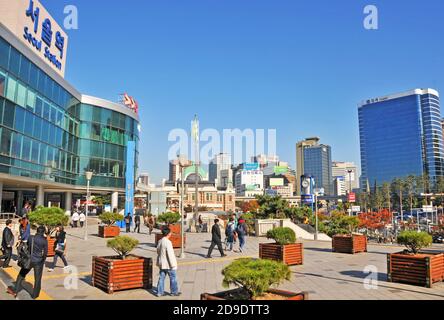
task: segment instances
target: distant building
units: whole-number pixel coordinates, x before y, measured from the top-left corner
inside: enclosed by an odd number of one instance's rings
[[[149,174],[145,173],[143,173],[139,175],[138,183],[139,182],[141,184],[148,186],[150,183]]]
[[[271,166],[278,165],[279,161],[279,157],[276,155],[269,155],[262,154],[252,157],[252,163],[258,163],[261,169],[267,166]]]
[[[354,163],[350,162],[342,162],[334,161],[332,164],[332,170],[333,180],[336,180],[338,178],[342,178],[343,183],[344,181],[345,194],[339,194],[341,195],[346,195],[348,192],[359,189],[359,184],[360,186],[359,179],[358,168]],[[340,195],[338,194],[335,193],[335,195]]]
[[[335,196],[339,196],[338,197],[347,195],[346,182],[344,177],[342,176],[336,176],[338,177],[334,177],[334,192]]]
[[[228,185],[234,183],[232,179],[233,175],[231,167],[231,155],[229,154],[219,153],[221,154],[216,155],[214,159],[210,162],[209,167],[209,181],[215,183],[219,187],[227,187]]]
[[[236,196],[243,197],[253,197],[257,195],[264,195],[264,178],[263,171],[259,170],[248,170],[244,169],[238,171],[235,178]]]
[[[360,144],[361,152],[362,178],[361,186],[365,187],[367,180],[371,186],[378,185],[411,175],[419,176],[425,174],[429,176],[433,182],[436,178],[444,175],[444,148],[442,122],[439,96],[438,92],[432,89],[416,89],[410,91],[364,101],[359,106]]]
[[[316,137],[311,137],[313,138],[308,138],[303,141],[298,142],[296,146],[296,190],[298,195],[302,194],[301,193],[301,176],[305,174],[304,169],[305,168],[304,163],[304,150],[306,147],[315,146],[319,144],[320,138]]]

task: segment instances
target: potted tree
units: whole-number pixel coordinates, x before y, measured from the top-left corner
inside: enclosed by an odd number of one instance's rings
[[[288,266],[280,262],[276,261],[259,259],[243,258],[235,261],[223,269],[222,273],[224,277],[222,285],[226,288],[230,288],[231,284],[239,288],[214,294],[204,293],[201,296],[201,300],[307,300],[309,294],[305,293],[296,293],[274,289],[271,289],[272,286],[276,286],[285,280],[290,280],[291,276],[291,272]]]
[[[181,220],[180,214],[175,212],[168,212],[162,214],[158,216],[157,221],[163,224],[162,228],[167,227],[171,230],[172,234],[170,239],[172,242],[174,248],[181,248],[182,244],[181,231],[181,224],[177,222]],[[155,240],[156,246],[163,237],[162,233],[156,233]],[[187,239],[184,235],[184,242]]]
[[[397,238],[398,244],[408,247],[403,252],[388,254],[388,262],[387,266],[388,272],[388,281],[393,282],[409,283],[410,284],[424,286],[431,288],[433,284],[444,280],[444,253],[421,252],[421,249],[428,247],[432,244],[432,236],[425,232],[409,231],[403,231]]]
[[[303,264],[303,243],[296,243],[296,234],[292,229],[287,227],[285,228],[278,227],[280,228],[275,228],[267,232],[267,238],[275,240],[275,243],[261,243],[259,246],[259,257],[262,259],[268,259],[273,260],[280,261],[288,265],[299,265]]]
[[[151,289],[152,285],[152,259],[129,254],[138,246],[139,241],[127,236],[119,236],[113,239],[107,241],[107,246],[116,252],[118,256],[110,256],[102,257],[92,256],[92,285],[103,290],[109,294],[122,290],[143,288],[146,289]]]
[[[361,252],[367,252],[367,238],[364,234],[353,233],[359,225],[359,220],[357,217],[344,215],[346,214],[339,213],[332,216],[328,224],[328,235],[332,237],[332,252],[355,254]]]
[[[121,214],[117,213],[105,212],[98,217],[102,224],[99,227],[99,237],[106,238],[111,237],[115,237],[120,235],[120,227],[116,225],[115,226],[116,222],[121,222],[124,218]]]
[[[55,238],[53,235],[55,231],[56,227],[60,225],[67,226],[69,221],[69,218],[62,209],[54,207],[48,208],[42,206],[38,206],[33,212],[29,213],[28,217],[30,222],[34,226],[44,226],[46,229],[46,233],[48,244],[48,257],[53,257],[55,254],[54,250]]]

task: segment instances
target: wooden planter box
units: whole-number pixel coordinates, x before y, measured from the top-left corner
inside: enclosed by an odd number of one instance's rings
[[[226,300],[236,300],[235,296],[237,296],[244,290],[239,288],[237,289],[231,290],[213,294],[205,293],[201,294],[200,300],[211,300],[215,301]],[[266,292],[276,295],[282,296],[284,298],[281,300],[308,300],[308,293],[305,292],[297,293],[286,291],[271,289]]]
[[[280,261],[288,265],[303,265],[303,243],[298,243],[285,245],[281,245],[273,243],[268,244],[262,243],[264,244],[259,244],[259,257],[262,259],[266,259]]]
[[[364,235],[337,235],[333,237],[332,248],[333,252],[354,254],[361,252],[367,252],[367,237]]]
[[[98,233],[99,237],[104,238],[111,238],[116,237],[120,235],[120,227],[118,226],[99,226]]]
[[[55,255],[54,247],[56,240],[56,238],[51,237],[47,237],[48,247],[48,252],[47,257],[54,257]]]
[[[119,291],[131,289],[152,289],[152,276],[153,272],[152,259],[131,255],[125,260],[120,260],[119,257],[97,257],[95,255],[92,259],[92,285],[103,290],[109,294]]]
[[[172,232],[172,234],[170,238],[171,243],[172,241],[173,248],[181,248],[182,246],[181,229],[181,225],[179,224],[173,224],[175,225],[170,225],[168,226]],[[157,246],[159,241],[163,238],[162,234],[157,233],[156,235],[155,233],[155,245]],[[186,245],[186,234],[184,234],[184,245]]]
[[[431,288],[434,283],[444,281],[444,253],[435,254],[431,253],[422,253],[414,255],[410,255],[402,252],[400,253],[388,254],[387,257],[388,282],[393,282],[406,283]]]

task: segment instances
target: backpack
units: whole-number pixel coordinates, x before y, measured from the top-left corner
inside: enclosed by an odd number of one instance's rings
[[[237,228],[237,231],[239,235],[244,236],[248,233],[247,232],[246,225],[244,224],[239,224]]]

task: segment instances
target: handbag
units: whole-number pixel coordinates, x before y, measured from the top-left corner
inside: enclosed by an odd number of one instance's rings
[[[64,253],[65,249],[65,243],[57,243],[55,251],[62,253]]]
[[[28,249],[29,249],[27,245],[23,244],[23,245],[20,250],[19,259],[17,264],[20,267],[27,270],[31,269],[31,259],[34,246],[34,238],[33,238],[31,246],[31,250],[29,253]]]

